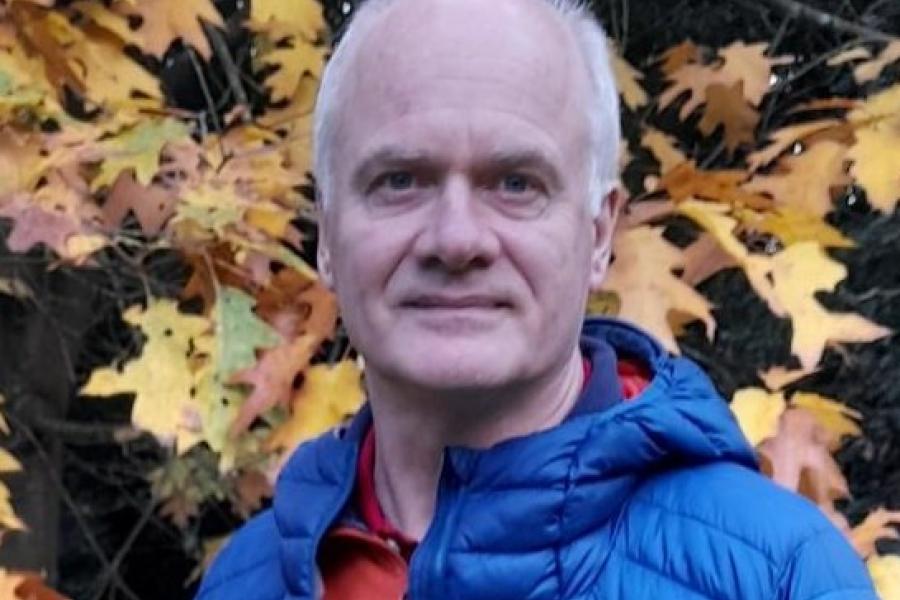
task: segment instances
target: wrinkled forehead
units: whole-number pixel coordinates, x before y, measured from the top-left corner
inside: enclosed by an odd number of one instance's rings
[[[411,113],[443,108],[482,109],[515,113],[539,126],[565,126],[566,119],[584,128],[588,87],[587,71],[572,34],[555,10],[537,0],[399,0],[379,14],[353,44],[338,103],[336,128],[346,140],[347,133],[395,120]]]

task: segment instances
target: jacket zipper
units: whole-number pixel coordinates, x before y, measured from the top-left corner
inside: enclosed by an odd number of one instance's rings
[[[446,581],[447,557],[450,543],[463,502],[464,487],[460,484],[450,465],[449,456],[445,453],[443,467],[438,489],[434,519],[420,546],[413,554],[410,566],[410,592],[407,597],[411,600],[450,600],[446,590],[440,588]]]

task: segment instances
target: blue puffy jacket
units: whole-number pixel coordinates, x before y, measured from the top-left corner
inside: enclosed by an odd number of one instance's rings
[[[583,336],[604,338],[619,353],[640,359],[654,371],[650,386],[636,398],[603,411],[574,417],[553,429],[507,441],[483,452],[459,447],[446,449],[434,521],[410,562],[409,600],[689,600],[709,599],[796,600],[873,600],[877,599],[861,561],[838,532],[815,506],[757,474],[755,458],[727,407],[700,370],[687,360],[669,357],[653,340],[631,326],[609,320],[588,320]],[[272,508],[249,521],[229,542],[206,575],[198,597],[203,600],[257,600],[312,599],[320,597],[316,560],[318,542],[343,511],[354,483],[359,446],[370,416],[365,410],[346,431],[329,433],[299,448],[281,473]]]

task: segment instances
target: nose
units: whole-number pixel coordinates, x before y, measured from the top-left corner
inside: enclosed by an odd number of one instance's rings
[[[500,242],[491,226],[489,211],[475,196],[471,185],[463,178],[448,178],[439,197],[428,214],[426,222],[416,242],[415,251],[421,263],[428,268],[439,267],[450,272],[462,272],[472,269],[483,269],[495,261],[500,249]]]

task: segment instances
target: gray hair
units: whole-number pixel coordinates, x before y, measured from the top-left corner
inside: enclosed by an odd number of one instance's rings
[[[615,187],[618,180],[618,159],[620,132],[618,94],[611,66],[605,32],[587,5],[583,0],[539,0],[546,2],[559,13],[570,30],[587,66],[593,98],[588,104],[590,139],[588,197],[589,207],[593,216],[599,212],[602,199]],[[345,77],[346,66],[352,53],[352,41],[373,21],[373,17],[397,0],[368,0],[360,5],[325,69],[317,96],[313,130],[314,141],[313,170],[316,175],[321,199],[329,198],[333,188],[332,173],[333,158],[331,154],[335,113],[337,108],[335,100]]]

